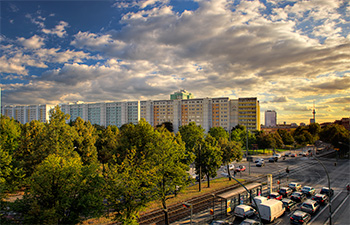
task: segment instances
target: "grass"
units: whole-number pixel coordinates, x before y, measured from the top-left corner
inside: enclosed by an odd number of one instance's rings
[[[210,186],[208,189],[207,185],[207,181],[202,182],[202,188],[201,192],[197,191],[199,190],[199,184],[196,184],[192,186],[188,187],[181,192],[176,195],[178,196],[172,196],[172,198],[167,201],[167,206],[173,205],[174,204],[183,202],[195,197],[214,192],[214,191],[219,190],[232,185],[236,184],[236,181],[233,180],[229,181],[229,178],[217,178],[219,179],[211,180],[210,182]],[[111,224],[113,220],[112,219],[113,214],[110,214],[111,217],[107,217],[95,218],[87,220],[81,223],[82,225],[101,224]],[[139,214],[141,214],[152,211],[153,210],[162,208],[161,203],[160,201],[153,201],[148,204],[148,205],[144,211]],[[241,182],[245,180],[243,179],[237,179]]]

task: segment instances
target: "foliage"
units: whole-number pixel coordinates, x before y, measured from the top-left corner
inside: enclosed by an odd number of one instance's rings
[[[217,140],[219,140],[219,138],[228,139],[229,137],[229,135],[223,127],[211,127],[208,132],[208,134],[209,134]]]
[[[277,131],[282,139],[282,140],[285,146],[286,145],[292,145],[294,143],[294,139],[291,132],[288,131],[283,129],[278,129]]]
[[[84,167],[80,158],[76,152],[73,156],[65,156],[57,154],[51,154],[40,164],[30,178],[29,187],[23,199],[18,203],[23,205],[22,209],[22,213],[25,223],[34,224],[75,224],[81,221],[82,217],[97,216],[102,214],[103,205],[102,204],[102,196],[100,192],[103,182],[100,169],[98,164],[92,164]]]
[[[340,150],[340,155],[343,155],[349,152],[350,144],[350,134],[349,130],[346,130],[345,127],[337,124],[333,124],[325,127],[322,130],[319,134],[320,138],[323,142],[331,143],[335,148],[339,148]]]
[[[75,137],[74,142],[74,150],[79,153],[80,156],[82,160],[83,164],[89,164],[95,162],[97,162],[97,152],[95,144],[97,139],[96,132],[95,128],[93,127],[89,121],[85,122],[79,116],[73,123],[73,127],[77,134]]]
[[[191,164],[195,156],[195,149],[198,148],[199,144],[202,140],[204,137],[204,132],[205,130],[199,125],[197,126],[195,122],[191,122],[187,125],[184,125],[179,127],[179,132],[181,135],[182,139],[185,143],[186,151],[186,153],[188,157],[185,163],[186,164]]]
[[[137,224],[137,218],[139,213],[153,197],[152,191],[154,188],[152,177],[154,177],[154,170],[150,164],[145,159],[142,155],[141,160],[136,157],[136,149],[132,149],[122,163],[120,164],[109,163],[106,167],[105,173],[107,196],[107,200],[115,212],[115,219],[123,224]]]
[[[169,132],[173,132],[174,131],[173,126],[174,125],[170,122],[163,122],[162,124],[155,126],[158,128],[162,127],[166,128]]]
[[[199,175],[200,167],[203,174],[205,174],[207,179],[208,185],[209,188],[210,186],[210,178],[212,178],[216,177],[217,173],[217,169],[221,166],[222,162],[222,153],[220,148],[216,139],[212,137],[208,134],[203,143],[199,146],[197,156],[195,160],[196,173]]]
[[[113,157],[117,152],[117,150],[119,143],[119,129],[115,126],[109,126],[101,132],[95,144],[98,152],[98,160],[103,164],[105,164],[111,161]]]
[[[237,161],[241,161],[242,159],[242,155],[241,144],[238,142],[232,141],[228,141],[228,140],[223,138],[219,138],[218,143],[222,153],[222,163],[227,166],[228,175],[230,175],[230,171],[228,167],[231,162],[236,160]],[[231,177],[229,176],[229,180],[231,180]]]

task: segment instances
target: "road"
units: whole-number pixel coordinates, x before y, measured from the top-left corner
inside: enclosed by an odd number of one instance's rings
[[[313,187],[319,192],[321,188],[328,185],[328,181],[326,173],[323,167],[314,158],[302,157],[299,156],[295,158],[286,157],[285,161],[280,159],[276,162],[272,163],[265,159],[266,162],[265,167],[260,168],[255,166],[255,163],[250,162],[250,170],[251,176],[262,174],[274,174],[273,179],[274,187],[278,189],[277,180],[280,180],[280,186],[287,186],[288,183],[292,181]],[[348,160],[338,160],[335,167],[335,160],[331,159],[323,159],[321,160],[328,172],[331,184],[331,188],[334,189],[335,193],[331,204],[331,208],[333,213],[332,224],[350,224],[348,213],[349,213],[349,199],[345,188],[349,181],[350,164]],[[319,211],[313,216],[309,224],[316,225],[320,224],[322,225],[328,222],[329,214],[329,206],[327,205],[321,207]],[[284,216],[276,220],[273,224],[289,224],[289,218],[291,214],[286,212]],[[244,178],[249,176],[249,162],[242,162],[237,164],[246,166],[247,170],[240,174],[236,176]],[[291,172],[288,175],[286,172],[287,166]],[[239,225],[239,220],[234,222]]]

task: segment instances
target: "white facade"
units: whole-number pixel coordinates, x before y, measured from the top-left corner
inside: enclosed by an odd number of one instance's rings
[[[265,111],[265,127],[272,127],[276,126],[277,122],[277,113],[273,110],[269,110]]]
[[[31,105],[29,106],[6,106],[2,107],[2,115],[7,116],[16,120],[23,124],[30,122],[34,120],[37,120],[41,122],[45,122],[49,121],[49,113],[50,109],[54,108],[54,105]]]

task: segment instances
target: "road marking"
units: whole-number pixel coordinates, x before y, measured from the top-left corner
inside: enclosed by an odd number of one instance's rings
[[[329,203],[318,213],[317,214],[309,223],[311,225],[312,223],[313,222],[317,219],[319,215],[321,215],[326,208],[329,207]],[[333,197],[331,202],[333,202],[335,198],[336,199],[342,192],[340,191],[334,198]]]
[[[349,195],[347,195],[347,196],[343,201],[332,214],[332,219],[336,213],[337,213],[344,203],[346,203],[346,202],[349,197]],[[327,219],[327,220],[324,224],[324,225],[329,223],[329,219]]]

